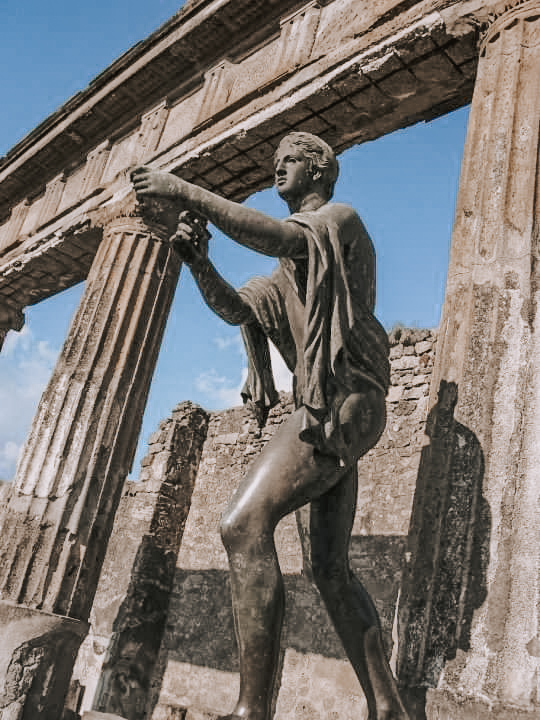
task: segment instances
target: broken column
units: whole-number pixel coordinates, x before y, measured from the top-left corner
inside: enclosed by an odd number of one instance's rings
[[[506,10],[492,22],[482,42],[476,85],[472,103],[457,206],[445,300],[431,394],[431,451],[426,451],[415,498],[416,516],[424,523],[411,528],[411,557],[402,594],[401,620],[400,679],[405,686],[428,689],[426,713],[430,720],[463,720],[471,718],[540,718],[538,679],[540,668],[540,547],[538,541],[540,534],[540,343],[538,239],[539,231],[540,3],[528,1]],[[448,546],[458,533],[462,535],[460,577],[448,578],[454,570]],[[420,512],[426,486],[434,503],[427,512]],[[468,482],[472,490],[467,505],[456,502]],[[452,624],[446,624],[443,644],[440,629],[452,611]],[[479,522],[485,536],[477,549]],[[442,581],[447,583],[446,598],[439,592]],[[446,416],[453,409],[454,421]]]
[[[138,482],[125,482],[91,614],[91,630],[79,652],[74,674],[86,688],[82,707],[116,714],[128,720],[144,720],[151,685],[151,681],[167,619],[169,601],[175,576],[176,560],[191,503],[191,499],[210,416],[203,410],[189,401],[175,406],[170,418],[161,422],[157,431],[151,435],[147,455],[143,458]]]
[[[58,720],[78,648],[87,631],[87,622],[122,486],[132,463],[149,386],[181,265],[180,260],[168,241],[176,226],[177,212],[170,204],[154,201],[140,205],[131,192],[101,209],[94,221],[103,226],[103,237],[86,283],[86,288],[51,379],[42,398],[16,472],[13,489],[0,532],[0,625],[3,637],[0,652],[0,720]]]

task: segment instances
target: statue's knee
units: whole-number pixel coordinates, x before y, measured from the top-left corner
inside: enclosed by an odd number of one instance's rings
[[[250,525],[249,520],[234,510],[225,512],[221,519],[220,526],[220,532],[223,544],[227,550],[241,550],[248,547],[251,541]]]
[[[223,514],[220,523],[220,533],[223,544],[227,548],[231,547],[237,540],[238,536],[238,525],[232,513],[226,513]]]

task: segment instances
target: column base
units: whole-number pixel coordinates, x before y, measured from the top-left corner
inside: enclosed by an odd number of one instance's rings
[[[122,717],[115,714],[98,712],[90,710],[83,713],[81,720],[127,720]]]
[[[0,646],[0,720],[20,720],[31,717],[43,720],[58,720],[62,715],[66,691],[79,647],[88,631],[88,624],[82,621],[27,608],[16,604],[0,601],[0,631],[2,639]]]
[[[528,710],[512,706],[496,703],[489,705],[481,700],[471,697],[463,697],[457,696],[447,690],[427,690],[426,715],[427,720],[540,720],[540,709]]]

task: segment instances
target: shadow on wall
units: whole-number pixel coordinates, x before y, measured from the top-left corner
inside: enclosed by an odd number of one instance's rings
[[[176,631],[167,648],[168,659],[231,672],[239,671],[230,595],[228,571],[210,570],[195,571],[177,570],[171,611],[175,616]],[[287,575],[285,579],[287,609],[282,639],[283,648],[291,648],[302,653],[315,653],[326,657],[342,659],[347,658],[316,588],[305,575]],[[353,537],[351,552],[351,564],[357,575],[372,593],[377,603],[388,640],[391,633],[393,616],[398,590],[399,573],[404,546],[404,537]],[[381,579],[381,570],[385,578]]]
[[[143,537],[133,566],[132,580],[126,597],[113,624],[113,632],[94,701],[94,709],[104,712],[117,714],[129,720],[140,720],[144,718],[152,671],[157,658],[167,617],[171,584],[174,573],[176,557],[174,551],[166,551],[154,546],[153,538]]]
[[[162,666],[155,675],[154,682],[159,686],[168,663],[172,661],[229,672],[239,672],[238,657],[230,595],[228,571],[210,570],[195,571],[177,570],[169,612],[169,623],[174,623],[174,632],[167,633],[167,646],[162,648]],[[288,647],[302,654],[314,654],[329,658],[347,659],[317,589],[306,574],[285,576],[286,612],[282,637],[282,658]],[[373,596],[381,617],[387,648],[391,647],[391,637],[405,542],[404,536],[354,536],[351,542],[350,556],[352,569]],[[160,688],[155,686],[151,692],[150,704],[145,716],[150,718],[158,700]]]
[[[486,600],[486,572],[489,560],[491,517],[489,506],[483,495],[484,458],[480,442],[473,432],[453,418],[458,398],[458,388],[455,383],[442,381],[438,393],[438,401],[428,416],[425,431],[431,441],[422,451],[411,519],[399,612],[400,637],[399,642],[398,677],[412,715],[419,718],[424,717],[426,690],[437,685],[446,662],[455,658],[458,650],[469,650],[471,626],[474,612]]]

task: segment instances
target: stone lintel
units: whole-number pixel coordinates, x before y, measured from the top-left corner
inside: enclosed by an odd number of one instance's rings
[[[379,41],[370,45],[363,37],[348,41],[343,47],[336,41],[334,51],[321,53],[315,46],[310,62],[275,85],[265,81],[232,93],[228,106],[201,129],[179,126],[179,107],[196,116],[203,98],[199,92],[176,105],[164,99],[143,117],[141,127],[132,129],[134,135],[107,140],[79,160],[87,165],[85,171],[66,176],[64,197],[59,204],[59,214],[43,226],[13,240],[14,230],[10,223],[0,224],[0,247],[6,247],[0,261],[0,301],[13,296],[23,307],[45,298],[87,277],[100,237],[85,232],[92,229],[91,215],[125,185],[130,164],[140,151],[146,163],[173,172],[237,202],[272,183],[271,157],[279,139],[290,130],[306,130],[321,135],[338,151],[422,120],[427,120],[463,105],[471,98],[476,65],[475,24],[454,11],[458,18],[433,12],[401,28],[397,19],[392,31],[378,32]],[[248,78],[251,71],[240,62],[230,65],[235,74]],[[0,197],[7,182],[0,182]],[[43,278],[43,266],[50,271]],[[163,138],[155,148],[158,136]]]
[[[426,716],[427,720],[540,720],[540,708],[532,709],[526,709],[498,703],[487,703],[476,697],[460,697],[447,690],[437,689],[432,689],[427,691]]]
[[[180,88],[154,99],[148,107],[135,109],[123,133],[90,131],[92,148],[78,147],[76,160],[64,161],[60,152],[47,174],[27,176],[19,192],[31,195],[32,203],[20,202],[29,219],[24,226],[16,218],[0,225],[0,302],[12,296],[23,306],[37,302],[85,278],[97,246],[95,236],[83,239],[85,215],[106,201],[126,179],[128,167],[140,159],[164,169],[182,173],[185,178],[239,202],[272,182],[271,155],[280,137],[291,129],[319,133],[338,151],[454,109],[471,100],[476,62],[476,14],[486,12],[492,4],[486,0],[480,11],[476,6],[467,14],[470,3],[455,3],[439,13],[430,4],[413,16],[393,10],[376,29],[341,38],[344,31],[332,14],[346,11],[337,3],[322,3],[320,12],[313,3],[308,3],[293,22],[301,25],[290,37],[284,31],[271,47],[270,60],[283,56],[288,72],[269,72],[257,80],[258,45],[252,48],[246,38],[240,58],[233,55],[223,82],[232,84],[222,109],[201,127],[196,124],[205,97],[202,88]],[[3,220],[19,196],[10,173],[21,159],[15,155],[0,173],[0,215]],[[40,226],[40,186],[65,171],[67,176],[53,189],[59,193],[56,215]],[[310,57],[297,57],[297,41],[306,34],[314,44]],[[26,142],[25,153],[37,152],[45,139],[37,136],[35,147]],[[280,19],[299,7],[284,0]],[[198,66],[208,70],[228,55],[224,52],[215,62]],[[41,263],[51,267],[50,277],[42,278]],[[76,113],[65,118],[65,134]],[[138,126],[135,114],[140,111],[142,119]],[[273,65],[263,58],[262,67]],[[320,22],[314,41],[315,23]]]

